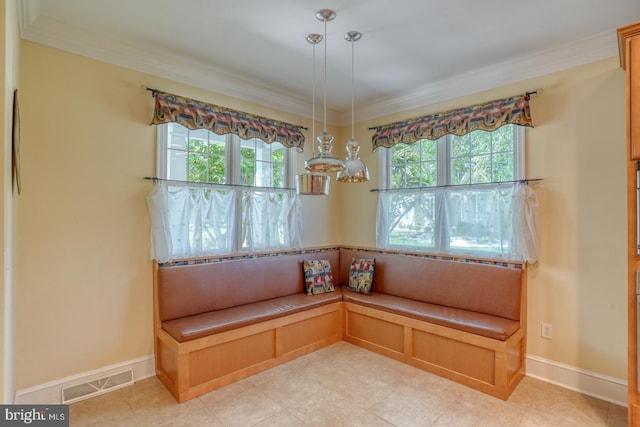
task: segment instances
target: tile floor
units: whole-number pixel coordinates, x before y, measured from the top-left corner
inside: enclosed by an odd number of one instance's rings
[[[526,377],[506,402],[344,342],[340,342],[321,350],[179,405],[155,377],[139,381],[133,386],[74,404],[70,408],[71,426],[213,426],[273,426],[277,427],[318,426],[326,427],[343,426],[439,426],[520,426],[581,426],[626,426],[626,408],[561,388],[541,381]]]

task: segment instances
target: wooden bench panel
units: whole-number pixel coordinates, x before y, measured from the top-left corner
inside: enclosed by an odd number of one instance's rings
[[[345,340],[351,343],[476,389],[502,399],[507,399],[524,376],[525,331],[521,329],[504,342],[441,326],[356,304],[345,302],[345,317],[346,321]],[[393,334],[398,341],[388,341],[387,337],[381,339],[380,335]],[[385,331],[380,332],[381,325]]]
[[[190,369],[190,387],[198,385],[270,359],[275,358],[275,330],[269,330],[264,332],[193,352],[189,355]]]
[[[271,320],[183,343],[178,343],[164,331],[156,331],[156,372],[158,377],[174,396],[178,402],[183,402],[255,374],[339,341],[343,338],[343,302],[338,302]]]
[[[495,386],[495,351],[437,335],[413,330],[413,357],[418,360],[462,374]]]

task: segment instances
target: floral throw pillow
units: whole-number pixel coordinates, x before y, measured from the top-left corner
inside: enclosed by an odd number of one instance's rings
[[[333,283],[333,278],[330,264],[328,260],[303,260],[303,267],[305,282],[305,286],[307,295],[311,295],[332,292],[335,290]]]
[[[353,258],[350,268],[349,277],[348,289],[352,291],[368,295],[370,296],[374,274],[375,264],[375,259],[361,259]]]

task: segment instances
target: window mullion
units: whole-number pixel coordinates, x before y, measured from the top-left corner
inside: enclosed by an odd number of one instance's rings
[[[451,143],[451,137],[449,134],[438,139],[437,144],[437,183],[439,186],[451,184],[451,151],[450,147]]]
[[[448,251],[449,245],[449,229],[445,226],[448,222],[444,215],[446,215],[445,203],[446,193],[446,189],[441,189],[435,199],[435,227],[439,232],[435,232],[434,244],[436,252],[444,253]],[[449,185],[451,182],[451,135],[446,135],[438,139],[437,145],[438,165],[438,185]]]
[[[514,142],[513,146],[514,164],[514,180],[518,180],[526,178],[525,163],[525,130],[523,126],[513,126],[513,138]]]
[[[226,178],[228,184],[240,184],[240,140],[236,135],[230,134],[225,137],[225,144]],[[233,252],[240,252],[242,245],[243,215],[242,204],[243,202],[242,197],[243,195],[241,187],[237,187],[230,191],[236,192],[235,201],[233,238]]]
[[[169,178],[168,173],[168,151],[169,129],[169,124],[165,123],[160,125],[156,127],[157,137],[157,152],[158,160],[156,166],[156,176],[160,178],[167,179]]]

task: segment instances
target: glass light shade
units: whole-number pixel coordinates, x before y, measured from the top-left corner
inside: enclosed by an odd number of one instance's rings
[[[319,152],[318,156],[313,157],[305,162],[305,169],[312,172],[338,172],[345,169],[345,164],[340,160],[333,156],[332,151],[332,143],[334,138],[333,135],[325,130],[323,130],[317,138],[319,145]]]
[[[296,192],[300,195],[329,195],[329,188],[330,178],[328,175],[317,173],[303,173],[296,176]]]
[[[359,157],[360,145],[353,137],[347,142],[347,151],[348,155],[345,162],[345,170],[338,172],[337,179],[340,182],[356,183],[369,181],[370,177],[368,169]]]

